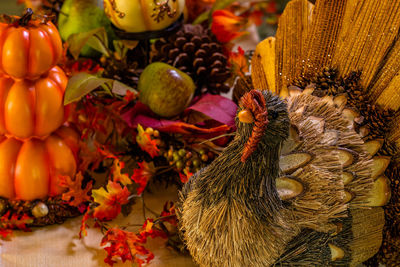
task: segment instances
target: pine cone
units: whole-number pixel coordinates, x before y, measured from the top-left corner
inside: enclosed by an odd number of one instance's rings
[[[46,1],[42,1],[42,3],[39,9],[40,10],[36,10],[35,13],[45,15],[53,15],[55,16],[51,19],[53,23],[57,24],[59,13],[60,15],[61,8],[65,0],[44,0]]]
[[[152,62],[160,61],[171,65],[177,68],[191,76],[198,87],[200,91],[195,92],[198,94],[205,92],[216,94],[223,92],[227,92],[231,89],[225,82],[231,75],[230,70],[227,64],[228,59],[223,53],[223,47],[216,39],[214,35],[207,29],[200,25],[185,24],[180,30],[166,39],[162,38],[156,41],[152,47],[153,55]]]
[[[119,59],[114,56],[109,57],[103,57],[101,60],[101,64],[104,69],[103,76],[105,78],[110,78],[121,82],[134,88],[136,88],[138,83],[139,78],[142,71],[143,70],[138,68],[138,64],[136,62],[128,63],[126,59]]]

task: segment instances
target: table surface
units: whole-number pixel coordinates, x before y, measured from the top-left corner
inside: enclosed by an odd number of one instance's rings
[[[107,253],[99,246],[102,238],[102,235],[99,229],[92,228],[88,229],[88,235],[80,240],[78,236],[82,216],[68,220],[63,224],[39,228],[35,228],[32,232],[16,232],[14,236],[8,241],[0,240],[0,267],[69,267],[74,266],[81,267],[104,267],[109,265],[103,263]],[[192,267],[196,266],[189,256],[181,254],[165,246],[165,239],[158,238],[150,241],[146,245],[156,256],[147,267],[173,267]],[[176,200],[178,191],[174,188],[165,189],[161,187],[156,193],[144,195],[146,205],[155,212],[161,212],[163,204],[169,200]],[[142,204],[140,200],[134,206],[131,214],[127,217],[120,216],[109,224],[112,225],[143,224]],[[132,266],[130,262],[114,264],[117,267],[125,267]]]

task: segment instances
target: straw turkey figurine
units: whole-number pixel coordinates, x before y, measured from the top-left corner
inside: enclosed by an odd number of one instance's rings
[[[399,127],[393,127],[399,119],[396,115],[400,105],[400,38],[400,1],[320,0],[314,5],[305,0],[294,0],[289,3],[280,19],[276,37],[266,39],[258,45],[252,60],[252,74],[253,88],[242,88],[244,94],[240,101],[236,120],[237,130],[235,138],[213,163],[196,173],[182,189],[179,216],[183,238],[195,261],[201,266],[353,266],[366,261],[369,266],[378,266],[378,262],[391,266],[400,266],[399,247],[400,243],[399,202],[399,178],[398,149],[400,133]]]

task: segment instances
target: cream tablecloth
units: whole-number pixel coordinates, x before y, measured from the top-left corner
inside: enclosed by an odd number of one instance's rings
[[[0,240],[0,267],[102,267],[108,266],[103,261],[106,256],[105,251],[99,246],[102,236],[99,229],[88,229],[88,236],[80,240],[78,236],[80,225],[81,217],[67,220],[65,224],[33,229],[33,231],[28,233],[20,232],[16,232],[15,236],[9,241]],[[155,255],[155,259],[147,266],[152,267],[162,266],[167,267],[171,266],[176,267],[189,267],[196,266],[189,256],[184,256],[165,246],[165,240],[158,238],[149,242],[148,247],[152,250]],[[145,201],[147,206],[155,212],[161,212],[163,204],[168,200],[172,200],[176,199],[176,189],[172,188],[166,189],[163,188],[152,194],[145,194]],[[133,207],[133,212],[127,217],[119,217],[109,224],[115,224],[122,225],[143,223],[142,205],[139,200]],[[121,263],[113,265],[117,267],[124,267],[133,266],[127,262],[125,264]],[[147,213],[148,217],[152,213]]]

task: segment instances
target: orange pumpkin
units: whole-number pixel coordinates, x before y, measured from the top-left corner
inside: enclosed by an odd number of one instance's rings
[[[21,139],[34,136],[41,137],[48,135],[58,128],[64,121],[64,110],[63,99],[64,93],[68,80],[63,71],[58,66],[50,70],[47,76],[34,81],[26,80],[16,80],[5,77],[0,78],[0,135],[9,134]]]
[[[21,19],[16,19],[11,23],[0,23],[0,74],[6,74],[14,78],[23,79],[36,79],[40,76],[48,71],[56,65],[60,59],[62,54],[62,43],[58,32],[55,26],[50,22],[44,22],[41,20],[31,20],[32,13],[27,12]]]
[[[78,136],[76,132],[70,128],[62,127],[44,140],[34,139],[30,139],[26,141],[22,141],[12,138],[1,137],[0,142],[0,196],[11,199],[26,200],[42,199],[48,196],[56,196],[62,193],[64,189],[59,186],[58,175],[68,175],[72,177],[75,175],[77,164],[76,159],[78,148]]]

